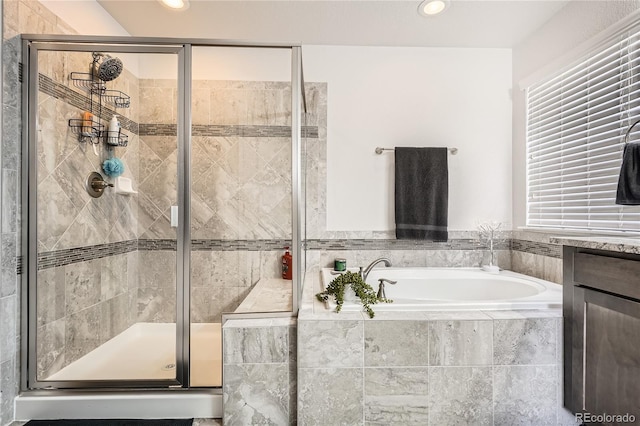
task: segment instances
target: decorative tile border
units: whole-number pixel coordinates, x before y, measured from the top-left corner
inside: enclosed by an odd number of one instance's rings
[[[283,239],[257,240],[199,240],[195,239],[191,241],[192,251],[271,251],[282,250],[292,245],[291,240]]]
[[[192,126],[192,136],[229,137],[233,136],[240,137],[281,137],[285,138],[291,136],[291,126],[253,125],[200,125],[196,124]],[[139,125],[139,136],[176,136],[178,127],[174,124],[155,124],[145,123]],[[318,139],[318,126],[302,126],[302,137]]]
[[[513,239],[511,242],[511,250],[517,251],[561,259],[562,257],[562,246],[560,245],[547,243],[535,242],[526,240]]]
[[[38,270],[46,269],[81,262],[137,251],[159,251],[164,250],[177,251],[177,241],[170,239],[140,239],[60,250],[38,253]],[[304,245],[307,250],[463,250],[470,251],[487,249],[485,242],[475,239],[457,239],[444,242],[436,242],[413,240],[375,239],[316,239],[307,241]],[[291,240],[285,239],[253,240],[228,240],[194,239],[190,242],[192,251],[278,251],[292,245]],[[562,249],[560,245],[513,239],[501,241],[494,245],[495,250],[512,250],[555,258],[562,258]],[[23,267],[22,256],[18,256],[16,272],[21,275]]]
[[[148,123],[141,123],[139,127],[139,136],[177,136],[177,124]]]
[[[98,259],[110,256],[128,253],[137,250],[138,243],[137,240],[128,240],[126,241],[88,246],[59,250],[43,252],[38,254],[37,264],[39,270],[62,266],[75,263]]]
[[[39,73],[39,90],[46,94],[56,98],[84,111],[91,109],[91,101],[89,97],[70,88],[63,84],[57,82],[46,75]],[[118,114],[118,119],[121,125],[121,127],[137,135],[138,133],[139,124],[128,118]],[[117,114],[115,110],[110,109],[103,104],[99,118],[106,121],[110,120],[113,115]]]
[[[282,250],[286,247],[291,247],[291,240],[281,239],[257,240],[225,240],[203,239],[191,239],[191,251],[269,251]],[[168,239],[161,240],[155,239],[140,239],[138,242],[138,250],[152,251],[159,250],[170,250],[175,251],[177,248],[177,241]]]
[[[250,137],[291,137],[291,126],[251,125],[192,125],[192,136],[218,136],[223,137],[227,136]],[[91,98],[61,83],[55,81],[49,77],[39,73],[39,90],[83,111],[91,109]],[[141,136],[177,136],[177,124],[139,124],[123,115],[118,115],[122,128]],[[302,137],[318,139],[318,126],[302,126]],[[108,121],[117,112],[103,104],[99,118]],[[20,76],[22,75],[21,67]]]
[[[169,239],[141,239],[139,240],[130,240],[119,242],[44,252],[38,254],[38,270],[67,265],[137,251],[177,251],[177,241]],[[192,251],[273,251],[282,250],[286,247],[291,245],[291,240],[280,239],[266,240],[201,240],[193,239],[192,244]],[[22,258],[20,255],[17,259],[17,274],[22,274]]]
[[[312,250],[485,250],[488,248],[485,242],[477,239],[454,239],[444,242],[438,242],[415,240],[375,239],[337,239],[319,240],[307,240],[307,249]],[[510,241],[506,239],[494,244],[494,249],[499,250],[510,250]]]
[[[138,251],[156,251],[160,250],[175,251],[177,250],[177,240],[173,239],[138,239]]]

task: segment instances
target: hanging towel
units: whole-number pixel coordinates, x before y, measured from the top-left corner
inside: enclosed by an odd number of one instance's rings
[[[448,169],[447,160],[448,152],[447,148],[406,148],[396,147],[395,152],[395,205],[396,239],[414,239],[438,241],[447,241],[448,237],[447,227],[448,223]]]
[[[618,183],[616,197],[616,204],[625,205],[640,205],[640,143],[629,143],[624,146],[623,158]]]

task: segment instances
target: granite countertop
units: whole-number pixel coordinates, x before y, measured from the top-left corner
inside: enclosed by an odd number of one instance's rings
[[[640,237],[625,237],[603,236],[557,236],[549,238],[551,243],[576,247],[627,253],[640,254]]]

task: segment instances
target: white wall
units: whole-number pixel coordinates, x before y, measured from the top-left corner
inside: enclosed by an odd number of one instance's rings
[[[80,34],[91,35],[127,36],[130,35],[121,25],[94,0],[39,0],[40,3],[76,30]]]
[[[39,2],[73,28],[78,34],[87,35],[110,36],[129,36],[130,34],[108,13],[94,0],[39,0]],[[125,69],[138,76],[139,72],[139,55],[122,53],[117,53],[116,56],[122,60]]]
[[[520,84],[527,81],[532,83],[535,79],[559,70],[561,66],[588,52],[589,39],[595,37],[620,20],[629,18],[640,9],[640,0],[630,1],[572,1],[541,28],[513,49],[513,85],[514,89],[513,106],[513,227],[524,226],[526,222],[526,105],[525,92],[519,88]]]
[[[328,82],[327,230],[394,230],[393,175],[394,153],[374,154],[375,147],[416,146],[435,146],[458,147],[459,153],[449,157],[449,228],[453,230],[474,229],[480,220],[511,221],[511,50],[501,49],[305,46],[303,50],[305,81]]]

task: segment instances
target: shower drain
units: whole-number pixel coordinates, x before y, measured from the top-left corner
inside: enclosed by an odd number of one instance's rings
[[[162,367],[162,370],[170,370],[175,369],[175,364],[173,363],[169,363]]]

